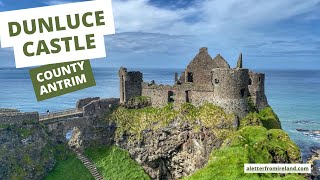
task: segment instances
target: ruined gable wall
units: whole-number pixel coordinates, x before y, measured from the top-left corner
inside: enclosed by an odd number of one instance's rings
[[[249,93],[251,97],[251,99],[256,106],[257,109],[260,110],[268,106],[269,106],[268,103],[265,93],[264,85],[265,81],[265,74],[261,73],[259,73],[249,72],[249,78],[250,76],[249,85]]]
[[[211,83],[211,70],[216,67],[217,67],[215,63],[212,59],[212,58],[208,53],[208,52],[207,48],[200,48],[199,52],[187,67],[183,74],[180,78],[181,83],[186,83],[188,78],[188,73],[192,73],[193,75],[193,84],[199,85]]]

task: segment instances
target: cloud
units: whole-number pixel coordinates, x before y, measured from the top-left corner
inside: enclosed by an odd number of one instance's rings
[[[226,31],[235,31],[248,28],[252,26],[258,26],[272,23],[315,10],[320,0],[314,0],[302,1],[300,0],[271,0],[267,1],[259,0],[236,0],[224,1],[220,0],[212,1],[208,0],[204,1],[197,1],[194,5],[183,8],[174,9],[162,8],[158,6],[154,6],[146,0],[137,0],[133,1],[115,0],[113,3],[116,26],[117,26],[119,32],[126,32],[137,31],[161,33],[176,34],[189,34],[208,33]],[[193,16],[198,20],[191,23],[188,23],[188,19],[192,19]]]

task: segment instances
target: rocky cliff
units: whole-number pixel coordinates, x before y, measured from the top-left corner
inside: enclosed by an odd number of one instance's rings
[[[243,172],[243,163],[298,163],[301,161],[299,148],[293,143],[285,132],[279,128],[282,128],[278,119],[271,108],[252,113],[244,119],[240,121],[232,114],[226,114],[222,109],[211,104],[206,104],[197,108],[190,104],[183,104],[180,109],[174,109],[169,105],[163,108],[153,108],[149,107],[141,109],[128,109],[120,107],[107,117],[108,122],[116,123],[117,128],[114,141],[116,145],[128,151],[133,159],[134,159],[142,166],[152,179],[177,179],[191,175],[190,179],[198,179],[204,175],[209,179],[223,177],[232,172],[239,177],[246,176]],[[214,163],[214,169],[209,165]],[[274,175],[275,178],[281,175]],[[296,178],[303,178],[301,175]],[[264,177],[268,178],[268,174]]]
[[[53,146],[51,145],[49,140],[48,135],[43,126],[39,124],[37,119],[24,119],[24,120],[14,124],[4,124],[0,125],[0,179],[6,180],[7,179],[43,179],[49,170],[50,171],[52,169],[55,163]]]

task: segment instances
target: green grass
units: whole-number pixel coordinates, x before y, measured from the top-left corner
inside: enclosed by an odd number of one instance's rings
[[[266,128],[267,129],[281,129],[281,125],[280,121],[278,117],[274,112],[271,107],[267,107],[257,112],[250,112],[247,116],[240,120],[240,128],[248,126],[262,126]]]
[[[49,173],[45,179],[48,180],[93,180],[94,178],[79,159],[77,159],[76,154],[70,150],[66,144],[61,144],[54,146],[54,151],[55,149],[54,155],[57,162],[53,170],[49,172]]]
[[[57,162],[56,166],[54,168],[48,175],[45,179],[48,180],[94,180],[93,176],[90,173],[82,163],[76,156],[75,154],[71,154],[66,160],[61,160]]]
[[[127,152],[118,148],[114,146],[110,147],[99,147],[87,149],[85,150],[85,154],[92,159],[95,163],[98,169],[102,174],[105,179],[112,180],[122,180],[126,179],[135,180],[148,180],[150,179],[148,175],[144,172],[143,168],[137,164],[134,160],[132,160]]]

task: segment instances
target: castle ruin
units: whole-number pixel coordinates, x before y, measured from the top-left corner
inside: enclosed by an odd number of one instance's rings
[[[236,68],[230,68],[230,66],[224,58],[219,54],[213,58],[208,54],[208,48],[200,48],[199,52],[186,68],[179,78],[177,73],[174,75],[175,81],[174,85],[159,85],[154,82],[148,83],[143,81],[143,74],[138,71],[129,72],[126,68],[121,67],[119,71],[120,85],[120,103],[124,104],[134,97],[142,96],[149,97],[153,107],[162,107],[172,102],[175,106],[187,102],[197,106],[201,105],[207,102],[212,103],[223,108],[226,112],[235,114],[240,118],[244,117],[249,111],[249,104],[250,102],[258,111],[268,106],[267,98],[265,97],[264,86],[265,75],[262,73],[256,73],[242,67],[242,53],[239,57]]]

